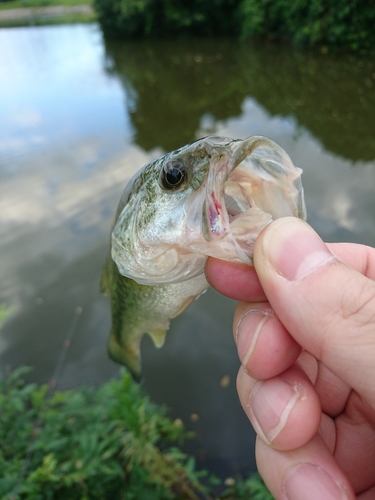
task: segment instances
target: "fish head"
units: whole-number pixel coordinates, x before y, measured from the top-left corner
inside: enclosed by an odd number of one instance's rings
[[[112,237],[112,256],[121,274],[147,285],[180,282],[203,273],[205,262],[208,256],[251,265],[254,243],[261,230],[274,219],[285,216],[296,216],[304,219],[306,215],[300,169],[295,167],[286,152],[278,145],[266,137],[254,136],[244,140],[235,140],[224,137],[209,136],[172,152],[165,154],[144,166],[133,178],[125,190],[119,205]]]

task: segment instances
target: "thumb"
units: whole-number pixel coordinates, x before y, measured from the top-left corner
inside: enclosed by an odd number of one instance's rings
[[[337,258],[308,224],[296,218],[281,218],[269,225],[261,234],[256,243],[254,253],[254,265],[265,293],[274,311],[289,332],[299,344],[327,366],[333,372],[369,401],[375,401],[375,282],[356,271]]]

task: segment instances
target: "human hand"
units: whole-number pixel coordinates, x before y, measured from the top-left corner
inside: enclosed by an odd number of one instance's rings
[[[218,291],[239,301],[234,318],[234,334],[241,365],[237,381],[237,388],[242,405],[257,433],[256,453],[258,469],[275,499],[292,500],[375,499],[375,249],[355,244],[324,244],[308,224],[296,218],[282,218],[272,223],[259,235],[254,252],[254,268],[209,258],[206,268],[207,279]]]

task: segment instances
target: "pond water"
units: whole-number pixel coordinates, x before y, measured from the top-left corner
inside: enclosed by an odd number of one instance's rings
[[[286,149],[295,164],[302,168],[309,222],[326,241],[354,241],[375,246],[375,63],[363,57],[302,52],[287,47],[257,46],[225,40],[207,41],[109,42],[104,40],[97,24],[0,29],[0,301],[13,309],[0,334],[0,362],[3,375],[7,366],[33,365],[32,380],[48,383],[58,364],[66,337],[73,336],[58,382],[58,390],[85,384],[97,385],[118,374],[118,366],[107,357],[106,345],[110,324],[109,300],[99,294],[100,273],[107,253],[110,228],[118,200],[129,177],[152,158],[210,133],[238,138],[256,134],[269,136]],[[230,329],[235,303],[211,290],[173,321],[164,347],[158,351],[146,337],[142,346],[144,371],[143,386],[155,402],[167,404],[173,417],[179,417],[198,434],[186,447],[197,456],[199,464],[225,476],[254,469],[254,436],[238,402],[234,383],[239,364]]]

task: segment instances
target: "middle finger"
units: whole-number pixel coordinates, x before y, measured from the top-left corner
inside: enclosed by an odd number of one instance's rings
[[[247,372],[253,377],[261,380],[276,376],[291,366],[296,360],[301,352],[301,348],[297,342],[293,339],[274,313],[269,303],[267,302],[252,304],[241,302],[236,307],[233,324],[233,333],[241,363]]]

